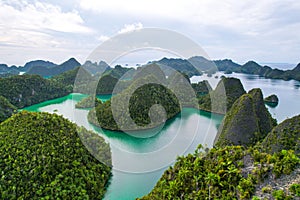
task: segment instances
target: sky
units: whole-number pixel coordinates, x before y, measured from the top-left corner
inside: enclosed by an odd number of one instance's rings
[[[48,60],[57,63],[61,63],[71,57],[75,57],[81,63],[85,62],[90,53],[104,41],[118,34],[126,33],[144,28],[158,28],[172,30],[184,35],[192,40],[202,47],[211,59],[231,59],[241,64],[251,59],[261,63],[300,63],[300,0],[262,0],[258,1],[246,0],[184,0],[104,0],[0,0],[0,63],[5,63],[9,65],[24,65],[27,61],[39,59]]]

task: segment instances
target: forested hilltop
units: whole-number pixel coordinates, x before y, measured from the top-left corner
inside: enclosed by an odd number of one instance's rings
[[[180,104],[174,93],[167,87],[167,80],[164,74],[157,65],[151,65],[143,69],[146,71],[141,71],[135,75],[129,85],[124,86],[124,90],[114,96],[109,100],[102,104],[98,104],[95,108],[90,111],[88,115],[88,120],[93,124],[102,128],[113,130],[137,130],[153,128],[163,123],[168,119],[173,117],[180,112],[181,109]],[[162,106],[165,110],[158,107],[152,107],[157,104]],[[119,119],[116,123],[115,119]]]
[[[300,117],[298,116],[288,119],[277,125],[275,120],[271,116],[264,104],[262,94],[260,89],[254,89],[239,97],[233,104],[231,108],[226,114],[220,127],[215,142],[214,148],[210,149],[205,149],[200,145],[194,154],[190,154],[186,156],[179,157],[174,165],[165,171],[163,175],[154,188],[150,193],[141,199],[207,199],[295,199],[300,197],[300,177],[299,173],[300,169],[299,139],[300,135]]]
[[[192,70],[191,65],[186,66],[180,72],[174,73],[174,69],[180,69],[182,63],[188,63],[187,60],[172,59],[173,72],[168,66],[168,59],[164,59],[163,63],[153,62],[136,69],[130,69],[119,66],[111,68],[105,63],[95,63],[87,62],[79,68],[75,60],[71,59],[71,70],[63,71],[58,65],[48,62],[39,61],[28,64],[25,70],[36,69],[35,64],[40,63],[49,71],[55,68],[55,73],[46,78],[39,75],[8,75],[4,78],[0,78],[0,120],[5,121],[0,124],[0,167],[2,175],[0,179],[0,192],[3,199],[34,197],[48,199],[52,197],[63,199],[83,198],[98,199],[103,198],[106,186],[111,175],[111,158],[109,146],[102,138],[82,128],[55,114],[21,112],[13,116],[17,109],[51,99],[64,96],[75,91],[90,95],[76,106],[82,108],[92,108],[88,116],[89,122],[111,130],[137,130],[155,127],[178,114],[185,107],[192,107],[222,114],[226,114],[218,132],[214,148],[209,150],[199,147],[194,154],[178,158],[177,163],[166,171],[150,194],[142,199],[254,199],[263,198],[286,199],[300,197],[299,152],[300,120],[299,116],[286,120],[278,125],[265,107],[263,95],[259,88],[246,92],[239,79],[223,77],[214,91],[207,81],[191,84],[189,78],[194,75],[202,75],[201,71]],[[215,61],[218,67],[227,73],[236,72],[262,75],[266,77],[270,75],[285,79],[282,74],[291,75],[297,80],[299,64],[295,69],[281,72],[256,65],[253,61],[241,66],[229,60]],[[215,73],[209,60],[198,57],[193,57],[188,61],[206,68],[201,70],[209,74]],[[99,94],[113,94],[112,99],[103,103],[95,98]],[[85,148],[84,144],[90,144],[91,148]],[[98,141],[99,146],[95,146],[94,141]],[[129,116],[133,121],[127,121]],[[97,157],[92,157],[89,151]],[[270,101],[271,97],[264,100]]]
[[[109,145],[98,135],[74,124],[60,116],[55,114],[41,113],[34,113],[23,111],[2,122],[0,128],[0,195],[1,199],[101,199],[104,195],[108,181],[111,175],[111,154]]]

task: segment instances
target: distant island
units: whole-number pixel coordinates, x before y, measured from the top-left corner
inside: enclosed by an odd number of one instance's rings
[[[300,151],[299,141],[300,131],[300,117],[299,115],[286,120],[278,125],[271,116],[264,104],[261,90],[257,88],[250,91],[240,96],[233,104],[224,117],[222,124],[219,128],[213,149],[206,149],[200,144],[194,153],[186,156],[178,157],[176,163],[166,170],[151,192],[140,199],[145,200],[174,199],[263,199],[298,199],[300,195],[299,169],[300,159],[299,153]]]
[[[288,70],[274,69],[268,66],[264,66],[260,65],[254,61],[249,61],[242,65],[236,63],[229,59],[217,60],[209,60],[201,56],[195,56],[187,59],[173,58],[166,58],[156,61],[150,61],[150,63],[156,63],[162,68],[167,76],[169,75],[170,68],[188,75],[189,77],[202,75],[204,73],[211,75],[218,71],[222,71],[226,74],[234,73],[241,73],[258,75],[266,78],[288,80],[296,80],[300,81],[300,63],[292,69]],[[92,74],[100,73],[101,74],[112,71],[115,69],[103,61],[99,61],[99,63],[94,63],[90,61],[86,61],[84,64],[80,64],[75,58],[71,58],[61,64],[57,64],[47,61],[39,60],[31,61],[22,66],[9,66],[6,64],[0,64],[0,76],[5,77],[22,73],[29,74],[36,74],[45,77],[51,77],[75,68],[81,66]],[[109,73],[116,78],[120,78],[121,75],[133,68],[117,66],[115,68],[120,67],[119,72]],[[138,68],[143,67],[138,64]]]
[[[189,77],[200,76],[204,73],[211,75],[219,70],[227,74],[234,72],[258,75],[263,77],[287,80],[299,80],[300,64],[292,70],[285,71],[258,65],[253,61],[240,65],[229,60],[210,61],[202,57],[193,57],[187,60],[165,58],[159,61],[154,61],[136,69],[119,66],[111,67],[104,62],[94,63],[88,61],[82,65],[73,58],[59,65],[46,61],[32,61],[21,67],[0,65],[1,76],[0,81],[0,149],[3,153],[0,157],[3,174],[0,179],[1,196],[7,199],[22,195],[26,198],[49,198],[53,196],[57,198],[83,198],[102,199],[111,175],[111,154],[109,145],[96,134],[76,125],[56,114],[42,113],[18,112],[18,109],[76,92],[88,95],[76,104],[76,108],[89,109],[88,121],[96,126],[115,131],[133,131],[154,128],[179,114],[183,108],[190,107],[224,115],[212,149],[206,149],[200,144],[193,154],[178,157],[175,165],[166,170],[152,191],[140,199],[204,199],[208,197],[212,199],[292,199],[300,196],[299,169],[300,159],[299,155],[300,119],[299,115],[286,120],[279,124],[273,119],[265,105],[269,103],[277,104],[279,100],[275,94],[264,97],[259,87],[246,92],[239,79],[222,77],[214,90],[207,81],[191,83]],[[97,98],[98,94],[111,94],[112,98],[103,103]],[[90,151],[97,159],[91,156]]]

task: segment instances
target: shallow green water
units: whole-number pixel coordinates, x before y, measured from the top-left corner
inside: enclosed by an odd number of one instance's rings
[[[209,114],[205,112],[201,112],[195,109],[189,108],[184,109],[181,114],[168,121],[162,129],[137,132],[135,134],[147,136],[151,134],[151,138],[141,138],[130,135],[124,133],[102,130],[89,124],[86,117],[89,110],[81,109],[75,109],[75,103],[87,96],[80,94],[70,94],[70,95],[31,106],[26,108],[26,110],[35,111],[42,111],[60,114],[74,122],[80,125],[97,132],[109,142],[112,150],[113,166],[113,175],[105,199],[129,199],[133,199],[147,194],[153,187],[166,168],[173,163],[178,155],[183,155],[194,151],[200,143],[211,146],[217,130],[217,126],[221,123],[222,116]],[[103,96],[97,96],[102,100],[108,100],[108,95]]]
[[[55,112],[88,129],[96,131],[109,142],[112,150],[113,170],[113,174],[105,199],[114,200],[130,200],[145,195],[151,190],[166,168],[173,163],[178,155],[184,155],[194,151],[199,144],[207,144],[209,148],[212,144],[218,128],[223,116],[213,115],[190,108],[184,109],[181,114],[168,121],[161,130],[152,130],[135,133],[144,136],[154,135],[148,138],[139,138],[124,133],[102,130],[89,124],[86,117],[89,110],[79,109],[75,109],[75,103],[87,95],[79,94],[70,94],[70,95],[31,106],[26,108],[26,110],[35,111]],[[279,96],[280,104],[275,108],[269,108],[270,112],[280,121],[300,113],[300,91],[299,89],[300,83],[295,81],[288,81],[264,79],[257,76],[240,74],[233,74],[233,76],[240,78],[246,90],[257,87],[261,87],[265,96],[274,93]],[[204,78],[209,80],[213,88],[220,79],[201,76],[203,77],[195,77],[191,80],[195,82]],[[107,95],[97,97],[104,101],[111,97]],[[218,74],[219,78],[223,74]]]

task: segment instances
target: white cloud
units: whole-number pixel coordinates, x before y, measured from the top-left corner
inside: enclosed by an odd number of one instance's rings
[[[123,28],[117,32],[120,34],[129,32],[141,29],[143,28],[143,24],[141,23],[136,23],[132,24],[125,24]]]
[[[24,64],[22,60],[23,54],[27,54],[27,56],[35,58],[40,57],[48,57],[56,62],[56,58],[64,57],[64,55],[59,55],[67,51],[69,56],[71,51],[78,52],[78,48],[86,48],[86,44],[79,39],[94,34],[94,30],[87,27],[78,12],[76,10],[65,12],[59,6],[48,3],[37,1],[30,3],[28,1],[20,0],[2,0],[0,3],[0,45],[6,47],[1,52],[1,62],[5,62],[13,64]]]
[[[2,29],[8,28],[13,29],[19,29],[44,30],[50,30],[62,32],[73,33],[89,33],[94,32],[89,28],[84,25],[84,21],[76,11],[68,12],[63,12],[60,7],[47,3],[37,2],[31,4],[25,1],[16,1],[6,1],[0,2],[0,22]]]
[[[109,37],[105,35],[102,35],[96,38],[96,39],[101,42],[103,42],[109,39],[111,37]]]
[[[225,0],[221,1],[217,0],[191,0],[187,1],[177,0],[147,0],[143,1],[137,0],[111,0],[107,1],[91,0],[79,0],[79,3],[82,9],[104,14],[115,16],[132,16],[139,21],[147,19],[155,23],[160,21],[173,20],[176,22],[182,22],[186,24],[191,24],[197,26],[216,26],[225,27],[234,31],[247,35],[254,36],[263,31],[266,31],[273,24],[276,17],[285,18],[289,18],[289,12],[286,13],[286,16],[276,16],[277,12],[283,9],[289,9],[300,10],[300,3],[296,1],[292,0],[283,1],[279,0],[262,0],[254,3],[252,0],[245,0],[241,1],[233,0]]]

